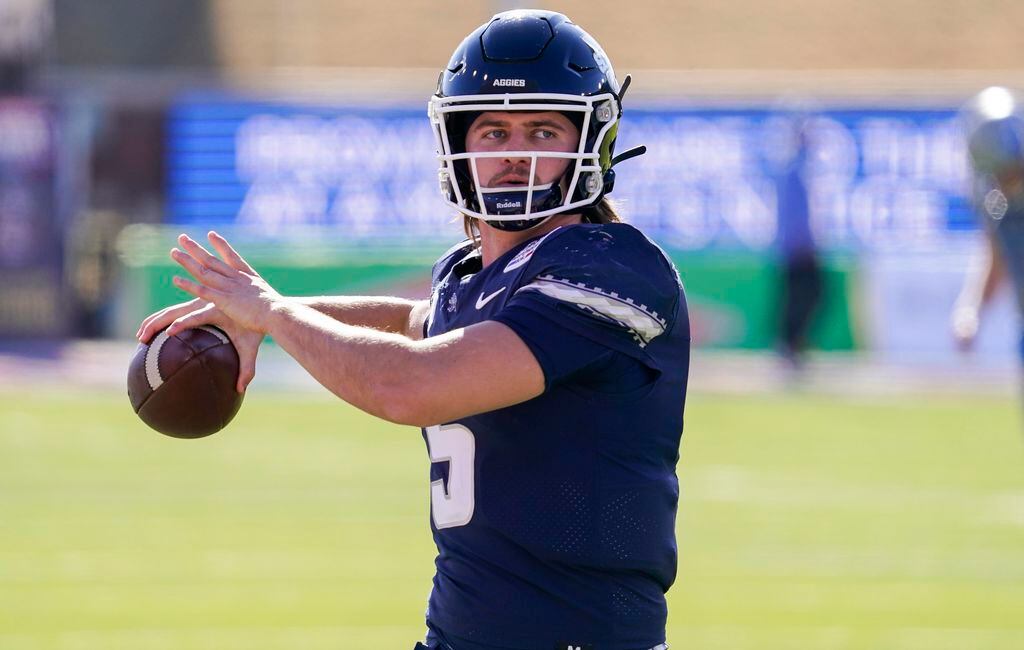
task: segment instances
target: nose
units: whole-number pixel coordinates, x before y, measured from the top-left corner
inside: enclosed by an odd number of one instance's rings
[[[508,156],[503,159],[503,163],[508,166],[528,166],[532,160],[530,158],[521,156]]]
[[[526,151],[528,148],[525,135],[517,130],[514,130],[504,144],[506,151]],[[521,156],[509,156],[504,159],[505,164],[515,165],[523,163],[527,164],[531,161],[529,157]]]

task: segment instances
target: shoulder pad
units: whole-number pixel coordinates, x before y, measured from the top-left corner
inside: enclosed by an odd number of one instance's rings
[[[541,240],[541,245],[534,254],[532,262],[535,268],[546,264],[573,270],[574,275],[599,279],[607,279],[614,283],[618,273],[624,271],[647,278],[649,282],[667,281],[679,285],[678,274],[665,252],[635,227],[622,223],[606,224],[582,224],[560,228]]]
[[[442,254],[432,267],[431,280],[431,287],[435,286],[440,280],[444,278],[452,267],[474,250],[473,242],[467,239],[458,243],[450,248]]]

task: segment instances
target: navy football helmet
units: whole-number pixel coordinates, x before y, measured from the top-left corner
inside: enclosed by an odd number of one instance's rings
[[[968,149],[973,169],[977,174],[999,179],[1008,173],[1021,171],[1024,167],[1024,117],[1019,97],[1005,87],[991,87],[985,89],[971,100],[963,110]]]
[[[524,230],[538,225],[551,216],[595,205],[613,187],[614,179],[613,164],[628,155],[612,159],[621,109],[621,99],[629,80],[620,85],[601,46],[589,34],[561,14],[537,9],[500,12],[464,39],[439,77],[437,89],[427,108],[436,138],[440,186],[445,202],[460,212],[504,230]],[[575,123],[582,135],[575,151],[565,153],[544,151],[466,152],[467,130],[477,115],[490,111],[559,111]],[[529,184],[486,188],[477,175],[478,159],[513,156],[530,161]],[[546,157],[570,160],[562,179],[544,184],[536,182],[537,159]]]

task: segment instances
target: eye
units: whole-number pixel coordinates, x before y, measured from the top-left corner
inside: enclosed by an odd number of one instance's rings
[[[544,129],[539,129],[534,132],[534,137],[542,140],[546,140],[553,139],[557,137],[556,133],[550,130]]]
[[[492,129],[485,132],[482,137],[485,139],[490,139],[494,140],[499,139],[506,137],[506,131],[503,129]]]

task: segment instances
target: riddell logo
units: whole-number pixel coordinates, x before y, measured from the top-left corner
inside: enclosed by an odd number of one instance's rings
[[[495,79],[493,83],[493,87],[525,87],[525,79]]]
[[[496,208],[500,209],[511,208],[517,208],[521,207],[521,203],[517,201],[511,201],[501,203],[503,202],[496,203]]]

